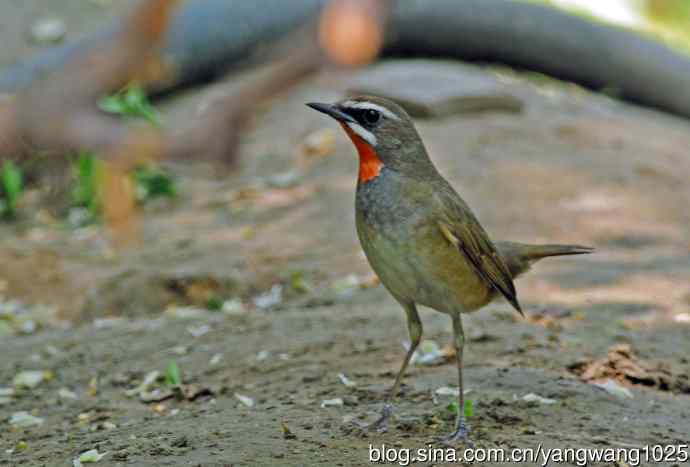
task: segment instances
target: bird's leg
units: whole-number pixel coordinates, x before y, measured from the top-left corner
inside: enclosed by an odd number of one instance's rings
[[[388,393],[380,417],[367,427],[380,431],[387,431],[387,423],[393,412],[393,407],[392,403],[399,389],[404,374],[412,356],[420,343],[423,332],[423,327],[414,303],[402,304],[407,317],[407,322],[410,339],[410,346],[406,353],[403,362],[392,387]]]
[[[458,375],[458,412],[456,424],[456,429],[450,434],[440,440],[446,444],[459,441],[470,443],[468,436],[469,434],[469,428],[466,423],[464,405],[463,365],[463,354],[465,337],[461,317],[461,313],[454,313],[452,318]]]

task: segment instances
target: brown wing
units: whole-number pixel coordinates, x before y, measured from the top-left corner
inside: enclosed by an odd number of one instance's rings
[[[460,200],[461,204],[456,206],[452,211],[459,210],[458,215],[444,216],[445,220],[439,220],[438,225],[444,237],[460,251],[474,268],[478,275],[490,286],[502,294],[519,313],[524,316],[520,305],[517,299],[517,295],[509,269],[482,227],[466,205]]]

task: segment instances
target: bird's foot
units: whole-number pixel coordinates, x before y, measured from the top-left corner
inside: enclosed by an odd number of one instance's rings
[[[378,419],[371,423],[366,424],[358,423],[358,426],[363,429],[369,431],[375,431],[381,433],[388,431],[388,421],[391,417],[393,413],[393,405],[387,402],[384,406]]]
[[[464,417],[462,417],[458,420],[456,428],[453,432],[448,435],[441,437],[437,438],[436,441],[447,446],[452,447],[459,442],[463,443],[470,447],[475,446],[469,438],[469,427],[466,423]]]

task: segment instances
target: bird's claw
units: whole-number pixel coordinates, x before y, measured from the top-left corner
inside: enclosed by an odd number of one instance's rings
[[[388,421],[391,417],[393,413],[393,406],[387,402],[384,406],[378,419],[371,423],[366,424],[358,423],[357,425],[361,428],[370,431],[375,431],[381,433],[385,433],[388,429]]]
[[[442,437],[436,438],[436,441],[446,446],[453,447],[456,443],[460,442],[465,444],[470,447],[474,446],[473,442],[469,438],[469,428],[465,421],[463,416],[458,422],[456,429],[451,433],[447,435]]]

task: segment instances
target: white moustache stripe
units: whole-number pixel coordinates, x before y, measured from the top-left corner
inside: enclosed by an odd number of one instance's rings
[[[386,117],[393,120],[400,120],[400,118],[392,112],[384,107],[373,103],[364,101],[360,102],[356,101],[347,101],[341,105],[346,108],[363,109],[370,109],[375,110],[379,112]]]
[[[375,147],[377,143],[377,139],[375,135],[358,124],[349,121],[345,123],[352,129],[353,133],[354,132],[363,139],[367,142],[373,147]]]

